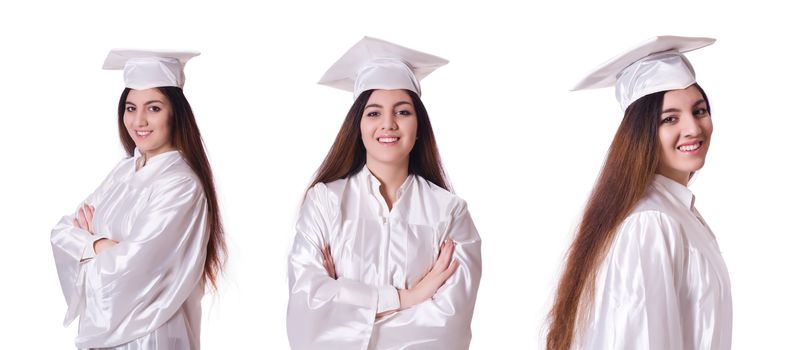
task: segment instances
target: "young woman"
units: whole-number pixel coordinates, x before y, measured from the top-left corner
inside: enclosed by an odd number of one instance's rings
[[[76,344],[78,348],[144,349],[200,349],[201,300],[208,284],[214,286],[226,253],[223,231],[211,170],[191,108],[183,93],[183,67],[186,61],[199,53],[112,50],[106,61],[104,69],[124,69],[126,87],[122,93],[118,109],[118,126],[121,142],[128,156],[117,165],[94,193],[81,204],[75,213],[63,217],[52,232],[51,241],[62,289],[68,305],[65,325],[81,317]]]
[[[693,68],[682,53],[709,45],[714,38],[657,37],[607,63],[581,82],[575,89],[594,88],[616,84],[616,95],[625,113],[608,153],[606,161],[588,202],[575,239],[571,246],[550,315],[551,322],[547,340],[547,349],[729,349],[731,341],[732,309],[728,272],[713,234],[694,206],[694,196],[687,186],[691,176],[703,166],[710,144],[713,128],[708,98],[696,82]]]
[[[480,238],[463,200],[450,192],[443,170],[428,115],[419,97],[419,80],[448,61],[390,43],[366,37],[351,49],[323,77],[321,83],[353,91],[356,98],[327,156],[308,190],[298,218],[294,243],[289,259],[289,298],[287,326],[292,349],[467,349],[471,338],[470,324],[481,274]]]

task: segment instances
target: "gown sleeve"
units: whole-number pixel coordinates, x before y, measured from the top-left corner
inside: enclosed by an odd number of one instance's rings
[[[108,347],[126,343],[155,331],[170,319],[202,282],[208,238],[207,205],[203,191],[197,180],[189,176],[171,176],[157,181],[153,186],[148,202],[133,222],[129,236],[117,245],[83,264],[77,284],[82,285],[84,310],[81,316],[79,335],[75,343],[82,348]]]
[[[459,200],[451,220],[442,239],[452,239],[456,245],[454,257],[461,264],[455,272],[431,299],[378,320],[374,328],[372,345],[377,349],[468,349],[471,339],[471,322],[482,272],[481,255],[481,240],[464,201]]]
[[[600,275],[603,281],[597,281],[597,286],[604,285],[603,290],[596,290],[593,321],[586,327],[592,336],[585,338],[585,349],[647,349],[654,350],[683,349],[683,335],[680,296],[687,253],[681,226],[666,214],[654,211],[646,211],[632,214],[621,225],[606,259],[607,271],[605,275]]]
[[[89,232],[73,226],[73,220],[78,216],[77,212],[62,217],[51,232],[51,245],[61,288],[67,303],[67,310],[63,326],[68,326],[78,315],[84,304],[83,301],[85,296],[82,290],[83,282],[84,265],[89,259],[94,257],[93,242],[104,237],[100,235],[93,235]],[[125,162],[123,159],[111,172],[97,189],[78,206],[78,211],[83,204],[95,205],[97,201],[108,189],[113,181],[114,175]]]
[[[329,224],[334,218],[330,216],[336,211],[328,209],[330,205],[324,184],[318,184],[309,190],[299,213],[296,228],[296,233],[288,261],[289,293],[289,301],[287,313],[287,330],[291,349],[365,349],[368,345],[377,313],[399,308],[397,289],[391,286],[373,286],[354,280],[341,277],[336,280],[328,276],[323,264],[322,247],[328,243]]]

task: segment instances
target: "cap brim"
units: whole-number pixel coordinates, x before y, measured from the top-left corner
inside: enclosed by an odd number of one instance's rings
[[[157,50],[120,49],[112,49],[106,58],[102,68],[109,70],[119,70],[124,69],[126,63],[129,59],[136,58],[156,57],[165,58],[171,58],[179,60],[183,65],[190,59],[201,54],[199,53],[201,52],[193,51]]]

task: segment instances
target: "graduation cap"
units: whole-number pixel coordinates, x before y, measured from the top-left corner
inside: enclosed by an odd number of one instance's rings
[[[696,82],[694,69],[683,53],[698,49],[710,45],[716,41],[712,38],[698,37],[658,36],[650,39],[601,65],[578,83],[571,91],[607,87],[615,85],[616,98],[624,112],[631,103],[642,97],[656,92],[683,89],[688,87]]]
[[[156,87],[173,86],[182,88],[185,81],[183,69],[188,60],[201,53],[193,51],[169,51],[122,49],[112,49],[104,62],[103,69],[124,71],[124,77],[125,87],[138,90]]]
[[[319,84],[353,92],[356,99],[363,91],[374,89],[407,89],[421,95],[419,81],[438,68],[448,63],[445,59],[378,39],[369,37],[364,37],[331,66],[320,80]]]

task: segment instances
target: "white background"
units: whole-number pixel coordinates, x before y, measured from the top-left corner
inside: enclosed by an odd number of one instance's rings
[[[328,149],[352,101],[350,94],[314,84],[330,64],[365,34],[448,58],[452,62],[422,81],[423,94],[455,192],[466,199],[483,239],[484,272],[473,323],[473,349],[537,348],[562,259],[583,206],[621,116],[611,88],[569,93],[569,88],[596,65],[656,34],[718,37],[717,44],[688,54],[711,101],[715,131],[707,164],[691,188],[697,196],[697,204],[718,237],[734,285],[734,349],[767,349],[794,346],[798,302],[796,204],[795,152],[798,146],[794,83],[797,79],[795,11],[768,1],[747,2],[745,7],[719,2],[628,2],[609,5],[604,2],[482,2],[478,6],[460,2],[298,1],[255,4],[227,0],[204,5],[199,2],[143,1],[80,3],[73,1],[19,1],[0,4],[0,163],[2,234],[0,305],[0,348],[69,349],[77,326],[61,327],[65,305],[58,283],[49,242],[50,228],[93,190],[123,155],[116,133],[116,105],[123,86],[120,72],[99,69],[108,50],[115,47],[193,49],[203,53],[188,64],[185,92],[196,113],[215,173],[230,247],[230,260],[220,293],[204,299],[202,338],[204,349],[286,349],[285,316],[287,297],[286,259],[296,210],[306,186]]]

